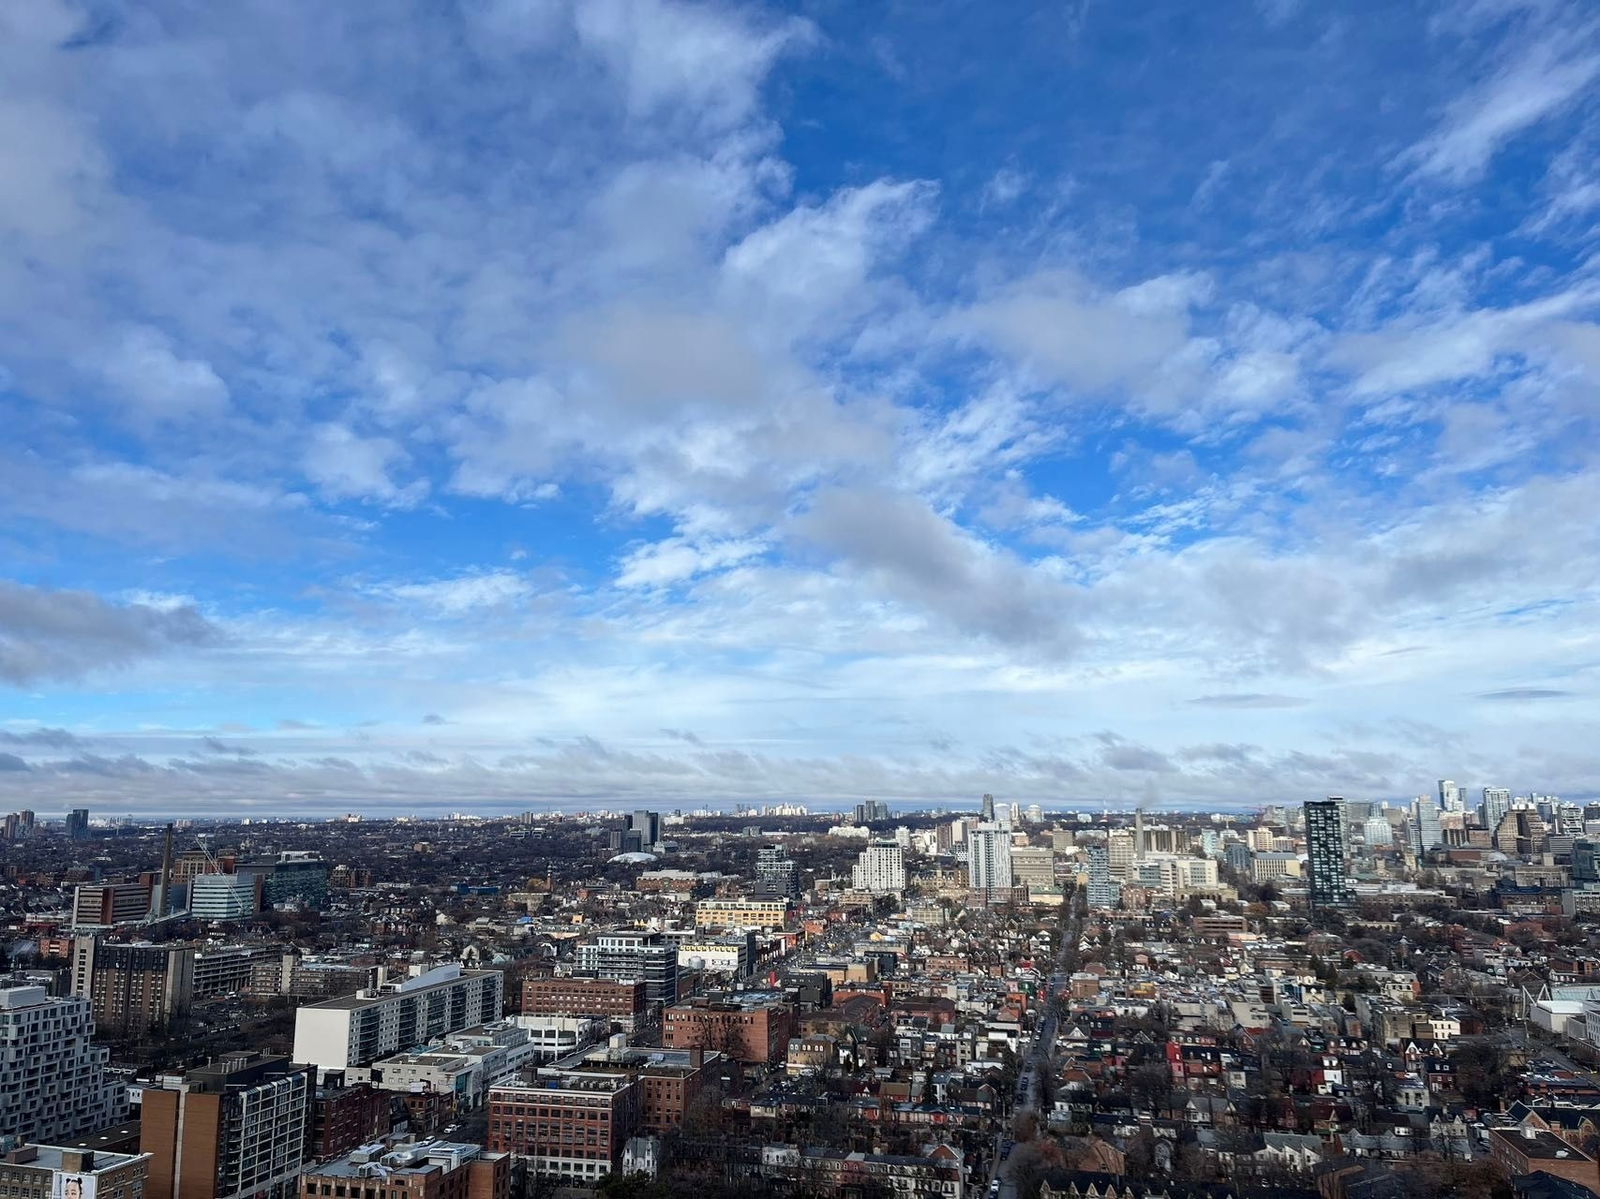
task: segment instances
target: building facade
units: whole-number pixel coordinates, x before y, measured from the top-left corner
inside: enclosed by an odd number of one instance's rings
[[[1087,885],[1085,891],[1085,901],[1091,909],[1115,910],[1120,904],[1120,884],[1112,877],[1108,849],[1103,845],[1089,845],[1084,848],[1087,871]]]
[[[695,921],[696,928],[738,928],[783,929],[789,919],[790,907],[787,901],[779,899],[734,898],[704,900],[696,904]]]
[[[1353,897],[1345,870],[1344,855],[1344,832],[1340,802],[1334,798],[1304,803],[1304,814],[1308,851],[1309,901],[1313,908],[1345,906]]]
[[[631,1029],[647,1008],[646,986],[642,979],[619,981],[601,978],[551,977],[525,979],[522,989],[522,1014],[529,1016],[569,1016],[599,1019]]]
[[[249,918],[261,911],[264,877],[253,870],[236,873],[209,873],[196,876],[189,884],[189,912],[195,919],[209,921],[229,921]]]
[[[926,1156],[872,1154],[842,1149],[781,1144],[762,1146],[759,1170],[761,1177],[784,1181],[801,1192],[819,1195],[856,1195],[879,1192],[902,1199],[962,1199],[965,1170],[961,1153],[951,1145],[941,1145]]]
[[[898,894],[904,891],[906,884],[906,875],[903,850],[898,844],[891,842],[875,842],[868,845],[860,854],[852,872],[852,885],[854,889],[880,894]]]
[[[625,1074],[567,1074],[539,1078],[534,1085],[496,1088],[489,1093],[489,1148],[526,1158],[535,1173],[589,1182],[610,1174],[618,1166],[627,1140],[642,1126],[642,1092],[638,1084]]]
[[[285,851],[273,862],[264,879],[262,899],[265,908],[294,907],[320,911],[327,907],[331,870],[327,862],[308,851]]]
[[[643,982],[647,1003],[657,1005],[675,1003],[679,992],[679,971],[676,948],[660,932],[643,930],[617,930],[601,934],[579,945],[576,952],[576,968],[582,974],[613,982]]]
[[[74,889],[73,924],[77,928],[100,928],[137,923],[148,918],[151,912],[152,889],[149,884],[141,882],[83,884]]]
[[[303,1006],[296,1010],[294,1060],[310,1063],[323,1070],[342,1070],[366,1065],[407,1048],[430,1043],[450,1033],[499,1020],[502,1010],[503,974],[497,970],[467,971],[455,964],[436,968],[403,982]]]
[[[510,1158],[507,1154],[487,1151],[475,1144],[438,1141],[376,1142],[310,1168],[300,1177],[298,1192],[301,1199],[367,1199],[377,1181],[383,1194],[395,1199],[507,1199],[511,1183]]]
[[[758,851],[756,870],[756,893],[758,897],[767,899],[792,900],[799,898],[800,890],[797,864],[781,847],[769,846]]]
[[[542,1078],[563,1074],[621,1074],[633,1079],[641,1089],[640,1129],[643,1133],[660,1134],[680,1128],[692,1104],[701,1091],[709,1072],[720,1071],[724,1055],[699,1049],[679,1050],[653,1046],[629,1046],[618,1036],[610,1043],[575,1054],[539,1072]]]
[[[186,1016],[192,1002],[195,953],[193,947],[170,945],[134,945],[105,942],[96,936],[75,938],[72,959],[72,994],[89,999],[96,1028],[124,1035],[137,1034],[151,1028],[170,1026]]]
[[[668,1048],[714,1050],[745,1063],[766,1064],[782,1062],[795,1029],[793,1008],[785,1002],[749,993],[731,993],[719,998],[701,997],[668,1008],[663,1012],[662,1044]]]
[[[163,1081],[164,1085],[144,1090],[141,1120],[141,1150],[150,1155],[148,1199],[282,1199],[295,1193],[297,1177],[304,1165],[316,1081],[312,1069],[280,1056],[241,1053]]]
[[[755,932],[747,930],[744,934],[732,933],[718,935],[702,934],[680,940],[676,946],[680,969],[740,978],[748,977],[755,969],[757,949]]]
[[[995,825],[981,824],[969,830],[966,839],[968,854],[968,876],[970,888],[984,905],[1010,902],[1014,880],[1011,857],[1011,833]]]
[[[193,992],[196,999],[244,995],[268,996],[287,993],[298,957],[277,944],[208,947],[195,952],[193,968]]]
[[[0,1131],[32,1142],[53,1143],[125,1120],[129,1111],[126,1087],[105,1077],[111,1050],[91,1044],[94,1028],[89,1000],[79,997],[51,998],[42,986],[0,988]]]
[[[1054,856],[1052,849],[1041,847],[1012,847],[1011,853],[1014,882],[1027,886],[1030,894],[1048,891],[1055,887]]]
[[[342,1155],[389,1134],[393,1126],[391,1094],[365,1083],[347,1084],[340,1078],[318,1086],[313,1098],[308,1150],[310,1159],[319,1160]]]
[[[1486,829],[1495,830],[1511,807],[1512,796],[1510,790],[1505,788],[1485,787],[1482,792],[1482,803],[1480,807],[1480,822]]]
[[[373,1082],[388,1091],[412,1092],[423,1090],[452,1095],[457,1112],[480,1107],[489,1087],[507,1080],[525,1067],[594,1042],[600,1034],[596,1022],[573,1017],[517,1017],[447,1035],[439,1043],[381,1059],[370,1068]],[[530,1028],[524,1021],[543,1022],[568,1026],[551,1029]]]
[[[149,1158],[145,1155],[36,1144],[23,1144],[5,1151],[0,1158],[0,1194],[9,1199],[59,1199],[74,1192],[70,1182],[76,1182],[76,1194],[86,1199],[144,1199]]]

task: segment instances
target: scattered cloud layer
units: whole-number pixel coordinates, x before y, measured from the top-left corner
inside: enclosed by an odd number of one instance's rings
[[[190,604],[160,608],[138,603],[116,605],[88,592],[48,589],[0,581],[0,681],[21,685],[46,680],[75,680],[130,666],[139,660],[168,650],[211,645],[220,639],[220,630]]]
[[[1509,688],[1500,690],[1481,693],[1478,698],[1495,701],[1507,701],[1511,702],[1562,699],[1572,697],[1574,693],[1568,690],[1548,688]]]
[[[694,0],[408,2],[378,13],[308,1],[130,9],[45,0],[0,12],[0,628],[1,804],[290,808],[781,797],[955,799],[988,791],[1065,802],[1242,804],[1331,791],[1403,798],[1440,775],[1578,794],[1599,790],[1580,717],[1597,657],[1600,291],[1589,219],[1600,205],[1600,29],[1579,5],[1396,4],[1379,30],[1284,0],[1184,25],[1183,54],[1148,54],[1184,15],[1179,6],[810,6],[804,19],[775,6]]]

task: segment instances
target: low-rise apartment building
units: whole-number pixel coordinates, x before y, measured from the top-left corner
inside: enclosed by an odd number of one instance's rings
[[[489,1100],[489,1148],[526,1157],[536,1173],[588,1182],[605,1176],[618,1167],[626,1141],[640,1129],[642,1121],[642,1088],[627,1074],[571,1074],[538,1078],[526,1085],[493,1088]]]
[[[510,1158],[504,1153],[488,1152],[478,1145],[443,1141],[403,1142],[369,1144],[338,1158],[310,1167],[301,1175],[298,1193],[301,1199],[507,1199],[510,1188]]]
[[[718,997],[699,997],[667,1008],[663,1014],[663,1044],[669,1048],[715,1050],[744,1063],[773,1063],[782,1061],[795,1028],[793,1007],[781,1000],[765,993],[731,993]]]
[[[6,1150],[0,1160],[0,1194],[9,1199],[121,1199],[143,1199],[149,1155],[111,1152],[38,1144],[21,1144]]]
[[[630,1030],[645,1012],[647,1005],[646,986],[642,979],[623,981],[598,978],[570,977],[529,978],[522,985],[522,1013],[526,1016],[586,1017],[600,1019]]]
[[[789,919],[790,905],[785,899],[730,898],[702,900],[695,905],[695,925],[697,929],[716,928],[739,928],[780,929],[785,927]]]

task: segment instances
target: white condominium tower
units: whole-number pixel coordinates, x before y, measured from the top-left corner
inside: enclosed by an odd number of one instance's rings
[[[969,885],[985,905],[1008,902],[1011,897],[1013,882],[1010,832],[994,825],[979,825],[969,831],[967,839]]]
[[[314,1064],[322,1071],[364,1066],[402,1050],[429,1043],[449,1033],[500,1019],[504,975],[500,970],[465,971],[458,965],[445,965],[395,984],[302,1006],[296,1012],[293,1061]]]
[[[852,885],[855,889],[878,893],[901,893],[906,887],[906,878],[903,851],[897,843],[872,843],[861,853],[853,870]]]

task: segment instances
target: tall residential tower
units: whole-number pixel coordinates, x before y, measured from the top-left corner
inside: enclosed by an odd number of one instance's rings
[[[1352,896],[1345,872],[1343,846],[1342,804],[1339,798],[1331,797],[1325,800],[1305,802],[1304,813],[1308,848],[1309,884],[1309,900],[1313,908],[1340,906],[1349,902]]]

